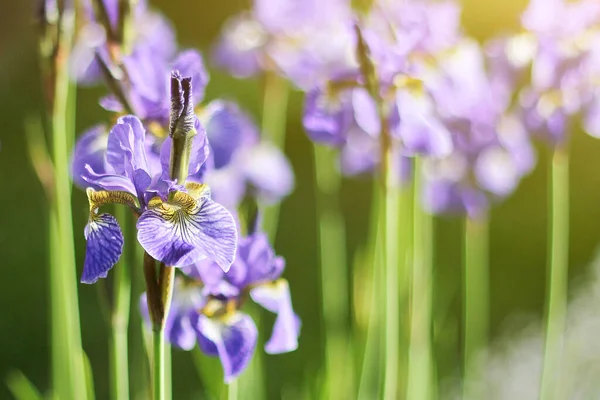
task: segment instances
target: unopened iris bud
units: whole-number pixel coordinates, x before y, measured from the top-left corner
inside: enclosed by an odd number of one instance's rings
[[[194,112],[194,106],[192,98],[192,81],[191,77],[182,78],[178,71],[174,71],[171,75],[171,104],[169,134],[173,142],[170,161],[170,178],[178,181],[179,184],[183,184],[188,174],[189,159],[192,140],[196,133],[194,126],[196,118]]]
[[[357,44],[356,51],[361,73],[365,80],[367,90],[373,99],[379,99],[379,89],[377,73],[372,59],[371,52],[359,26],[358,23],[354,24],[357,40]]]

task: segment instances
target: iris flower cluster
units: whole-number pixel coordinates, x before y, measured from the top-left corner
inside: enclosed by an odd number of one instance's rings
[[[284,263],[282,257],[275,257],[265,235],[257,230],[246,237],[239,237],[233,214],[247,196],[256,198],[260,204],[276,202],[290,193],[294,185],[294,175],[284,154],[274,146],[260,139],[260,133],[250,117],[233,102],[220,100],[201,105],[209,78],[201,54],[194,50],[177,51],[174,33],[166,20],[141,1],[132,10],[123,10],[119,1],[105,0],[85,4],[85,23],[76,46],[71,68],[75,79],[84,84],[106,83],[111,92],[100,100],[100,106],[119,115],[114,126],[98,125],[83,133],[76,144],[72,158],[72,171],[75,184],[86,189],[90,210],[85,235],[87,242],[82,282],[91,284],[104,277],[120,258],[125,240],[115,216],[98,211],[107,204],[126,205],[136,216],[138,241],[148,255],[167,267],[178,269],[173,308],[167,317],[167,336],[176,345],[190,350],[189,340],[182,342],[179,336],[197,332],[202,351],[221,358],[227,381],[239,374],[247,364],[256,345],[256,327],[250,317],[238,311],[248,296],[269,310],[278,314],[273,337],[265,347],[270,354],[291,351],[297,347],[299,320],[292,311],[288,283],[280,278]],[[135,30],[119,22],[123,11],[128,13]],[[201,302],[190,301],[195,298],[194,287]]]
[[[170,313],[166,322],[165,335],[173,345],[186,350],[192,350],[197,344],[206,355],[219,357],[224,369],[225,382],[230,382],[246,368],[251,359],[257,344],[257,328],[251,317],[240,310],[245,302],[250,299],[267,310],[277,315],[271,337],[265,345],[265,351],[270,354],[290,352],[297,348],[300,325],[300,318],[293,312],[288,282],[280,277],[286,264],[283,258],[276,256],[265,234],[259,231],[255,231],[246,236],[239,238],[235,261],[226,273],[216,261],[205,259],[182,268],[183,274],[177,279]],[[148,320],[146,297],[142,297],[142,309]]]
[[[301,13],[291,1],[269,8],[267,0],[256,0],[252,13],[238,16],[226,28],[216,49],[216,60],[239,76],[255,74],[260,70],[273,70],[288,78],[306,93],[303,121],[306,132],[314,142],[338,148],[340,168],[346,176],[374,172],[380,163],[381,121],[377,101],[384,103],[387,128],[393,140],[393,160],[395,174],[402,183],[411,179],[412,156],[419,155],[425,160],[423,198],[426,208],[435,213],[456,212],[475,216],[487,211],[491,202],[508,196],[535,165],[535,157],[521,110],[514,107],[512,96],[516,89],[517,73],[515,66],[501,68],[492,45],[485,51],[460,31],[460,7],[453,1],[400,2],[374,1],[365,13],[354,12],[349,1],[337,1],[321,4],[309,2]],[[376,93],[371,93],[361,62],[366,57],[370,58],[377,81]],[[359,40],[364,41],[368,54],[360,54]],[[254,66],[246,71],[235,71],[235,66]],[[303,72],[299,75],[287,65],[297,66]],[[335,39],[323,40],[332,31],[336,32]],[[243,35],[250,27],[257,35]],[[308,23],[303,17],[308,14],[314,17]],[[297,29],[297,24],[308,29]]]

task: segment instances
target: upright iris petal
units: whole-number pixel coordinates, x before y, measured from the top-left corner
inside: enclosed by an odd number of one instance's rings
[[[250,361],[256,346],[258,334],[256,326],[251,318],[247,315],[242,313],[237,312],[232,315],[227,315],[223,317],[212,319],[203,315],[199,316],[198,323],[198,341],[201,348],[207,355],[218,356],[223,366],[226,384],[230,382],[242,372],[247,366]]]
[[[137,223],[138,233],[138,241],[151,256],[169,266],[182,267],[193,263],[207,257],[212,259],[226,272],[234,261],[237,238],[235,223],[231,214],[222,206],[211,200],[206,186],[202,186],[197,193],[190,194],[178,191],[166,202],[157,196],[149,202],[147,210],[143,212]]]

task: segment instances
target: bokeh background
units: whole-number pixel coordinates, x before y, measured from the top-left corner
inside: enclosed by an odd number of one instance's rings
[[[37,64],[33,1],[0,0],[0,395],[0,399],[11,398],[2,380],[12,368],[20,369],[41,391],[49,387],[49,300],[46,252],[48,244],[45,200],[42,188],[28,160],[24,129],[25,119],[42,111],[42,95]],[[311,145],[303,132],[300,119],[302,104],[302,94],[293,92],[288,111],[286,150],[296,173],[296,191],[284,201],[275,247],[287,260],[286,276],[291,285],[294,305],[303,322],[299,350],[290,354],[264,357],[268,399],[298,392],[306,382],[317,375],[323,359],[319,298],[319,282],[312,154]],[[546,231],[547,150],[538,145],[538,166],[511,198],[493,209],[491,229],[491,326],[493,338],[508,337],[542,315],[545,285]],[[458,371],[460,361],[462,222],[459,218],[437,218],[436,226],[434,337],[439,377],[452,378]],[[573,283],[584,279],[600,237],[600,142],[576,131],[572,145],[571,198],[570,277]],[[245,0],[218,1],[150,0],[152,5],[166,14],[176,27],[181,47],[197,47],[207,54],[225,19],[249,6]],[[97,399],[108,397],[108,331],[102,319],[95,286],[79,285],[83,345],[93,367]],[[494,35],[518,29],[518,16],[526,5],[526,0],[464,0],[463,25],[467,33],[482,42]],[[342,196],[343,210],[347,224],[350,257],[366,239],[371,188],[369,178],[344,180]],[[238,81],[212,68],[207,98],[224,97],[236,100],[258,119],[261,112],[260,81]],[[192,358],[188,353],[174,351],[174,399],[198,398],[200,388]],[[101,89],[82,89],[78,92],[77,126],[79,132],[106,116],[96,102]],[[83,192],[74,189],[73,199],[78,265],[82,265],[84,254],[83,228],[87,217],[87,203]],[[143,352],[141,342],[132,343],[132,357]],[[133,315],[138,319],[135,300],[142,289],[134,286]],[[130,330],[138,329],[139,320],[133,318]],[[140,375],[146,371],[132,371]]]

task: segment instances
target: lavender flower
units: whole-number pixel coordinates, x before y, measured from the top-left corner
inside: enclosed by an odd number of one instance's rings
[[[119,29],[120,19],[125,17],[119,13],[119,1],[113,0],[103,0],[99,2],[104,8],[108,21],[103,21],[104,13],[92,4],[95,0],[87,0],[83,2],[84,18],[84,23],[80,30],[71,60],[71,69],[74,79],[81,84],[95,84],[102,80],[102,73],[98,58],[113,70],[117,70],[122,58],[137,52],[152,54],[154,61],[170,60],[176,52],[175,35],[171,26],[163,16],[150,10],[145,0],[137,1],[129,17],[135,29],[132,29],[133,35],[129,50],[123,47],[122,38],[116,37]]]
[[[284,268],[284,260],[280,257],[276,257],[265,235],[259,231],[239,239],[236,258],[230,270],[226,273],[215,263],[207,259],[183,268],[185,276],[178,278],[174,292],[171,311],[166,322],[165,335],[172,344],[189,351],[198,343],[202,351],[208,355],[219,357],[223,366],[226,383],[230,382],[246,368],[254,352],[257,342],[258,331],[255,324],[249,316],[241,311],[242,306],[249,296],[253,301],[277,315],[271,337],[265,345],[265,351],[271,355],[293,351],[297,348],[300,322],[293,310],[287,281],[280,278]],[[147,315],[145,294],[141,301],[142,312]]]
[[[258,130],[252,120],[235,103],[217,100],[210,103],[201,110],[200,117],[206,129],[212,152],[212,168],[207,169],[204,179],[211,186],[215,200],[231,209],[236,209],[246,194],[254,195],[264,202],[271,203],[276,202],[290,193],[294,186],[294,177],[292,169],[286,157],[276,146],[261,140]]]
[[[566,2],[562,0],[544,1],[532,0],[521,18],[526,32],[513,38],[509,44],[526,37],[532,45],[528,48],[526,60],[531,67],[530,84],[522,90],[519,97],[521,110],[528,129],[540,135],[554,146],[560,146],[567,138],[569,122],[575,114],[583,111],[586,130],[593,135],[598,132],[593,122],[596,117],[598,108],[593,83],[597,76],[597,59],[594,48],[600,36],[594,26],[600,19],[600,5],[596,2],[583,0],[576,2]],[[511,48],[507,47],[506,52],[511,55]]]
[[[494,84],[495,80],[490,78],[485,68],[483,55],[478,45],[471,41],[463,40],[450,55],[440,60],[439,75],[429,80],[442,122],[452,134],[454,151],[446,157],[426,159],[424,201],[430,210],[437,213],[456,212],[465,213],[474,218],[487,210],[490,198],[497,199],[506,197],[515,190],[521,178],[533,168],[535,157],[526,131],[518,119],[507,111],[509,101],[502,97],[511,91]]]
[[[330,75],[356,65],[353,52],[351,13],[348,2],[336,0],[325,2],[312,1],[302,2],[291,0],[278,1],[268,0],[255,0],[252,12],[239,15],[233,18],[225,24],[221,38],[215,48],[214,57],[217,63],[228,70],[235,76],[243,78],[255,75],[263,71],[276,71],[287,77],[299,87],[308,88],[319,82],[323,81]]]
[[[90,217],[85,231],[87,243],[82,282],[91,283],[106,275],[120,257],[123,243],[122,234],[116,219],[109,214],[97,214],[101,206],[112,203],[126,204],[139,216],[137,225],[139,242],[149,255],[169,266],[180,267],[210,256],[222,269],[227,270],[233,261],[236,245],[236,231],[233,217],[223,206],[212,201],[207,185],[191,182],[183,186],[183,182],[174,181],[170,171],[172,138],[168,137],[162,144],[160,154],[149,150],[154,143],[137,117],[126,116],[119,119],[106,137],[101,128],[94,128],[83,136],[76,145],[72,169],[78,176],[77,181],[87,183],[87,192],[90,205]],[[177,136],[177,131],[194,129],[195,133],[190,148],[188,175],[193,176],[198,174],[209,155],[208,144],[205,132],[189,104],[193,93],[190,78],[182,78],[175,72],[172,78],[175,88],[172,121],[173,135]],[[181,101],[181,108],[176,107]]]
[[[342,170],[346,175],[372,171],[379,164],[382,109],[387,130],[391,135],[393,141],[392,145],[400,176],[406,176],[406,158],[419,154],[437,158],[447,156],[452,150],[451,134],[438,115],[432,86],[428,83],[438,67],[430,62],[439,52],[448,51],[460,38],[458,7],[453,3],[376,2],[362,21],[358,36],[354,35],[350,42],[357,52],[361,64],[347,65],[346,71],[330,76],[328,84],[315,86],[307,92],[303,121],[306,130],[313,141],[339,147]],[[373,71],[366,71],[364,65],[373,65]]]

